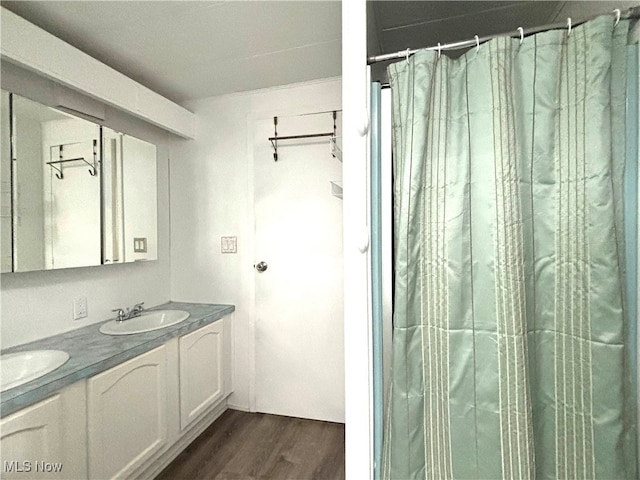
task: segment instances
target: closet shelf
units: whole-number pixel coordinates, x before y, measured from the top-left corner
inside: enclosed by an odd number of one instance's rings
[[[342,181],[330,181],[331,189],[331,194],[336,197],[342,199],[343,197],[343,186]]]
[[[330,140],[330,152],[332,156],[342,162],[342,151],[338,145],[337,144],[337,138],[336,136],[332,136]]]
[[[274,161],[278,162],[278,141],[297,140],[302,139],[326,137],[330,137],[330,142],[334,143],[337,135],[337,128],[336,123],[337,115],[337,111],[332,111],[333,125],[333,129],[331,132],[315,133],[298,135],[278,136],[277,126],[278,128],[278,116],[273,117],[274,127],[274,136],[267,138],[271,143],[274,152],[273,155]],[[337,158],[333,151],[333,147],[331,147],[331,152],[333,156]],[[342,155],[340,150],[340,161],[342,161]]]

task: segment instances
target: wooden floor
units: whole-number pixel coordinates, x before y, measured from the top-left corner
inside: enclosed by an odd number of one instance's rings
[[[155,480],[242,479],[293,479],[297,480],[316,479],[345,479],[344,428],[342,424],[264,414],[227,410],[171,463],[160,474]]]

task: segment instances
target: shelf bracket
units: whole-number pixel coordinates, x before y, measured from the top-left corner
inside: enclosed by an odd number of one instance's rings
[[[59,160],[47,162],[45,163],[56,171],[55,176],[60,180],[64,179],[63,166],[65,163],[81,161],[85,163],[90,167],[89,172],[91,176],[97,176],[97,141],[95,138],[92,143],[93,143],[93,164],[87,161],[84,157],[80,157],[68,159],[64,159],[63,156],[64,145],[58,145],[59,153]]]
[[[63,171],[61,166],[60,168],[55,165],[54,162],[48,162],[47,164],[56,171],[55,175],[58,179],[62,180],[64,177]]]
[[[278,138],[277,133],[277,116],[273,116],[274,124],[274,137],[273,137],[269,139],[271,143],[274,150],[273,157],[274,157],[274,161],[277,162],[278,160],[278,155],[277,142]]]
[[[284,141],[285,140],[293,140],[310,138],[327,137],[331,137],[329,141],[333,140],[334,142],[337,137],[337,129],[336,125],[337,111],[332,111],[333,121],[333,132],[310,134],[286,136],[278,137],[277,129],[278,121],[278,117],[273,117],[274,121],[274,136],[268,138],[274,150],[273,157],[274,155],[274,161],[278,162],[278,140]],[[322,113],[328,113],[327,111]]]

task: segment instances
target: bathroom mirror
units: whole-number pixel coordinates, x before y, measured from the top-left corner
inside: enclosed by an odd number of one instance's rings
[[[2,212],[1,239],[2,272],[19,272],[77,267],[157,259],[156,149],[154,145],[22,97],[2,91],[2,184],[0,207]]]
[[[156,149],[154,145],[131,136],[102,127],[103,151],[103,237],[104,264],[151,260],[157,259],[157,194]]]
[[[13,271],[18,272],[96,265],[101,264],[100,225],[100,177],[99,152],[100,126],[16,95],[11,95],[12,135],[12,158]]]

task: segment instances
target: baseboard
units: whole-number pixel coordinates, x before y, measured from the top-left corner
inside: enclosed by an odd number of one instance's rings
[[[245,406],[238,405],[231,403],[227,403],[227,406],[229,409],[241,411],[243,412],[254,413],[249,407]]]

